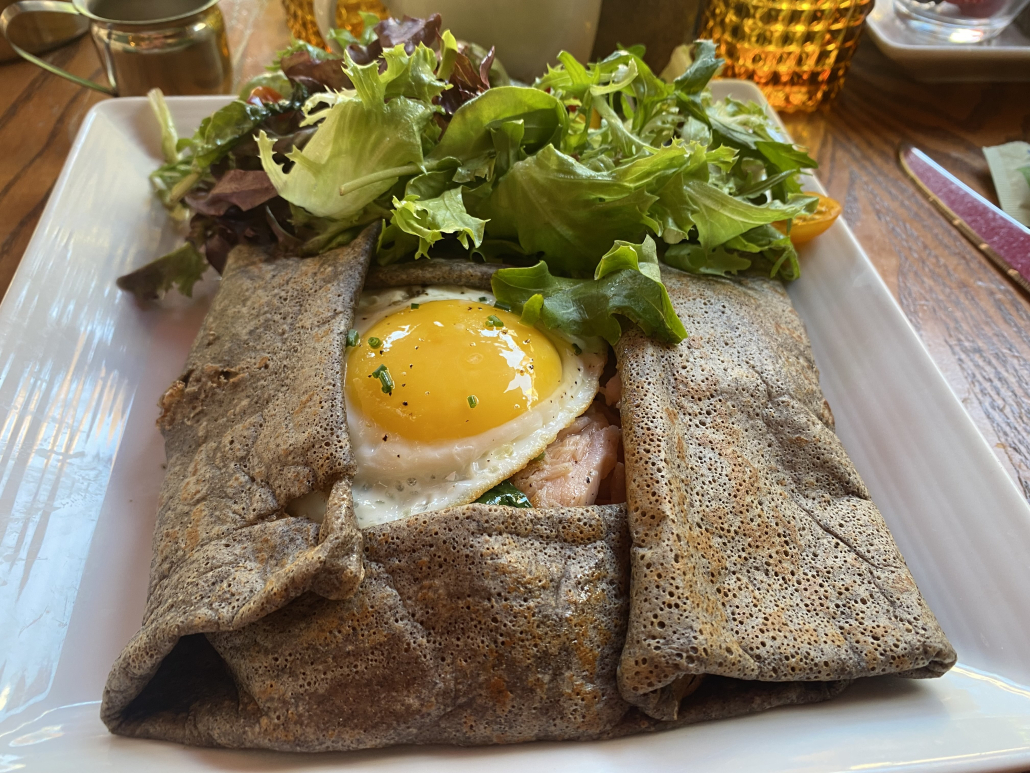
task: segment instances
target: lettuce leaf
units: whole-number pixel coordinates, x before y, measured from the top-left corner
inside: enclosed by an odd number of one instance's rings
[[[492,281],[493,292],[498,300],[521,312],[525,324],[538,324],[559,334],[576,337],[601,336],[614,345],[622,335],[622,326],[616,315],[624,317],[638,325],[647,336],[674,345],[688,335],[675,313],[659,274],[654,242],[648,238],[639,245],[621,241],[597,265],[597,278],[576,279],[553,276],[544,261],[528,268],[504,268],[495,272]]]
[[[664,212],[680,232],[688,233],[692,227],[696,229],[699,243],[704,250],[708,252],[757,226],[791,218],[805,211],[807,200],[794,204],[784,204],[776,201],[764,206],[758,206],[734,197],[706,181],[685,178],[681,175],[674,178],[663,188],[658,197]]]
[[[474,214],[491,220],[489,237],[516,239],[527,254],[542,253],[553,271],[576,277],[591,277],[600,260],[616,240],[642,241],[648,229],[659,230],[661,226],[648,213],[658,198],[652,191],[677,172],[704,163],[704,153],[699,156],[686,146],[677,143],[609,171],[595,171],[549,145],[517,163],[501,178],[489,199]]]
[[[116,284],[121,289],[132,293],[140,302],[154,300],[174,286],[183,295],[191,298],[193,287],[201,278],[208,266],[208,261],[188,242],[175,250],[117,279]]]
[[[520,146],[529,154],[559,140],[567,121],[567,112],[561,102],[546,92],[515,86],[505,86],[491,89],[464,104],[456,111],[439,143],[428,156],[435,159],[451,157],[466,161],[486,152],[493,151],[494,145],[491,130],[503,123],[521,122],[524,128]]]
[[[347,72],[355,87],[357,98],[342,98],[326,111],[324,120],[303,150],[294,150],[287,154],[294,167],[287,173],[273,158],[273,141],[262,132],[258,139],[261,163],[280,196],[315,216],[343,220],[356,217],[366,206],[393,187],[401,177],[419,173],[424,170],[421,132],[432,117],[432,110],[421,102],[402,96],[384,102],[388,86],[402,76],[396,68],[388,79],[380,74],[376,63],[360,66],[350,61]]]
[[[428,249],[446,234],[455,234],[462,245],[467,249],[471,246],[479,247],[483,240],[486,221],[471,216],[465,211],[461,188],[451,188],[437,198],[422,200],[415,198],[393,199],[394,211],[391,225],[403,232],[418,237],[418,247],[415,257],[428,257]]]
[[[162,129],[162,149],[167,161],[150,175],[152,185],[160,200],[169,208],[175,207],[189,191],[203,179],[212,165],[228,154],[231,148],[273,112],[269,106],[248,104],[240,100],[234,100],[203,120],[193,136],[189,138],[178,138],[173,149],[170,142],[175,135],[163,94],[156,89],[147,94]]]
[[[752,268],[765,268],[771,276],[789,280],[797,279],[800,273],[796,250],[788,237],[770,225],[761,225],[737,236],[720,246],[707,250],[696,242],[681,242],[668,248],[663,258],[667,264],[691,273],[728,277]]]

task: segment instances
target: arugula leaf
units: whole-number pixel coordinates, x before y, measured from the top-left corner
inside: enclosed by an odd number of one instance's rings
[[[782,172],[787,171],[818,168],[818,163],[803,150],[791,144],[773,141],[760,140],[755,142],[755,148],[777,168]]]
[[[521,121],[523,125],[522,146],[527,153],[533,153],[560,138],[567,121],[567,112],[561,102],[551,95],[541,91],[513,86],[505,86],[491,89],[465,103],[456,111],[439,143],[429,154],[429,158],[440,159],[451,157],[466,161],[485,152],[492,151],[494,146],[491,130],[500,124]]]
[[[504,481],[485,493],[475,501],[478,503],[523,508],[531,508],[532,504],[526,495],[509,481]]]
[[[175,250],[117,279],[116,284],[120,289],[133,293],[140,302],[156,299],[174,286],[185,296],[191,297],[194,284],[200,280],[208,265],[207,260],[188,242]]]
[[[767,268],[771,277],[779,276],[786,280],[796,279],[800,273],[796,250],[788,237],[770,225],[762,225],[745,232],[708,251],[698,243],[684,242],[671,246],[666,250],[663,260],[669,265],[691,273],[715,275],[727,277],[752,268],[762,267]]]
[[[486,221],[471,216],[465,211],[461,188],[453,188],[444,192],[440,197],[424,200],[410,198],[393,200],[394,208],[392,223],[403,232],[418,237],[418,247],[415,257],[428,257],[428,249],[446,234],[456,234],[462,246],[468,249],[470,239],[474,247],[479,247],[483,240]]]
[[[716,46],[712,41],[701,40],[694,44],[693,60],[685,72],[675,79],[674,84],[677,90],[687,95],[694,95],[700,93],[723,66],[724,61],[716,56]]]
[[[211,116],[203,120],[192,139],[179,142],[180,154],[184,149],[192,159],[194,168],[206,168],[223,157],[231,149],[232,145],[246,135],[273,112],[268,106],[249,104],[236,99],[217,111]]]
[[[765,206],[759,206],[743,201],[728,194],[708,182],[692,179],[686,179],[681,175],[674,178],[661,190],[659,197],[661,205],[678,230],[687,234],[692,226],[697,229],[698,240],[705,251],[709,251],[756,226],[791,218],[805,211],[806,204],[783,204],[777,201]]]
[[[706,251],[699,243],[682,242],[669,247],[663,257],[665,263],[681,270],[697,274],[706,274],[726,277],[751,268],[752,260],[729,251],[721,246]]]
[[[543,260],[532,267],[499,269],[493,276],[492,287],[497,299],[521,311],[526,324],[538,324],[566,336],[590,337],[600,335],[613,345],[621,338],[622,327],[615,315],[622,315],[635,323],[649,336],[668,343],[677,343],[686,337],[686,331],[675,313],[663,284],[640,269],[640,258],[636,258],[638,266],[633,269],[633,245],[619,244],[605,257],[609,259],[599,279],[573,279],[553,276]],[[641,253],[651,253],[644,261],[645,266],[653,261],[654,242],[640,245]]]

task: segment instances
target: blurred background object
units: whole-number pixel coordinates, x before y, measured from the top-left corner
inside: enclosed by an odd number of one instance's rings
[[[601,59],[613,52],[619,45],[626,46],[641,44],[646,48],[644,60],[657,73],[663,70],[676,46],[694,40],[703,0],[603,0],[591,59]]]
[[[391,17],[427,18],[433,14],[441,14],[444,29],[449,29],[458,40],[478,44],[487,49],[495,47],[497,58],[512,76],[529,83],[545,72],[547,65],[555,62],[559,51],[567,50],[581,61],[587,61],[594,42],[602,0],[519,0],[515,3],[508,0],[386,0],[386,9]],[[317,27],[334,18],[341,24],[341,7],[356,15],[369,2],[348,2],[344,0],[283,0],[287,8],[304,6],[315,22],[319,40],[325,39]],[[307,30],[298,23],[297,30]]]
[[[16,23],[12,24],[9,33],[14,42],[22,48],[32,54],[40,54],[65,44],[81,36],[88,30],[89,22],[86,18],[67,14],[49,13],[40,13],[30,16],[22,16]],[[18,56],[4,38],[0,37],[0,62],[15,60]],[[16,0],[0,0],[0,12],[13,3]]]
[[[894,0],[894,7],[897,14],[904,22],[930,39],[945,43],[969,44],[989,40],[999,35],[1019,14],[1022,10],[1030,5],[1030,0]]]
[[[897,15],[893,0],[875,0],[873,11],[866,18],[866,34],[885,56],[897,64],[916,80],[928,82],[943,83],[1030,82],[1030,7],[1011,25],[995,38],[978,45],[955,44],[930,38],[914,29]],[[1026,24],[1026,32],[1020,29],[1020,23]]]
[[[1017,17],[1015,20],[1015,26],[1027,36],[1030,37],[1030,6],[1027,6]]]
[[[859,41],[866,16],[873,6],[873,0],[709,0],[700,25],[699,36],[716,41],[719,55],[727,61],[722,76],[749,79],[759,85],[774,108],[783,111],[811,111],[835,97],[842,87],[852,57]]]
[[[141,96],[156,87],[167,95],[224,94],[232,88],[232,68],[224,21],[216,0],[74,0],[70,2],[21,0],[7,4],[0,16],[0,31],[18,55],[45,70],[82,86],[113,96]],[[76,75],[25,50],[11,34],[21,21],[41,14],[59,14],[87,23],[110,86]]]
[[[282,0],[291,34],[296,38],[320,47],[327,48],[326,43],[319,29],[314,0]],[[361,13],[373,13],[382,18],[386,18],[389,14],[385,6],[378,0],[340,0],[336,3],[334,27],[347,29],[355,35],[359,35],[363,27]]]

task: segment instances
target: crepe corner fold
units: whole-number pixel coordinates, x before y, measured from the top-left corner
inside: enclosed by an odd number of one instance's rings
[[[330,597],[349,596],[363,579],[362,547],[346,482],[355,471],[346,429],[342,390],[343,343],[377,242],[379,225],[367,227],[350,245],[311,259],[272,259],[256,248],[236,248],[229,258],[219,290],[192,347],[182,376],[161,396],[158,424],[165,437],[168,465],[160,496],[147,605],[143,625],[116,661],[104,691],[101,716],[115,732],[141,708],[132,704],[160,671],[183,659],[202,664],[183,670],[183,684],[166,686],[167,695],[150,697],[165,710],[182,702],[174,693],[188,683],[202,694],[218,682],[197,677],[218,666],[191,635],[239,627],[261,618],[308,590]],[[324,523],[287,516],[287,503],[316,489],[331,491]]]
[[[691,337],[676,348],[656,343],[631,330],[617,347],[623,386],[622,413],[626,465],[632,584],[627,639],[618,670],[622,696],[653,718],[675,722],[691,711],[693,700],[683,701],[705,674],[767,683],[828,682],[884,674],[918,677],[940,676],[955,663],[955,653],[922,597],[879,512],[834,431],[832,415],[823,397],[807,336],[781,282],[761,277],[728,280],[687,275],[674,269],[663,269],[663,281]]]

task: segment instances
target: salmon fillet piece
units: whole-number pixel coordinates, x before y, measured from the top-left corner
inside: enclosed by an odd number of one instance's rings
[[[559,434],[555,441],[548,446],[541,460],[531,462],[510,481],[527,496],[535,508],[554,507],[587,506],[595,504],[603,480],[620,465],[621,429],[611,423],[603,413],[593,406]],[[625,490],[624,484],[608,488]]]

